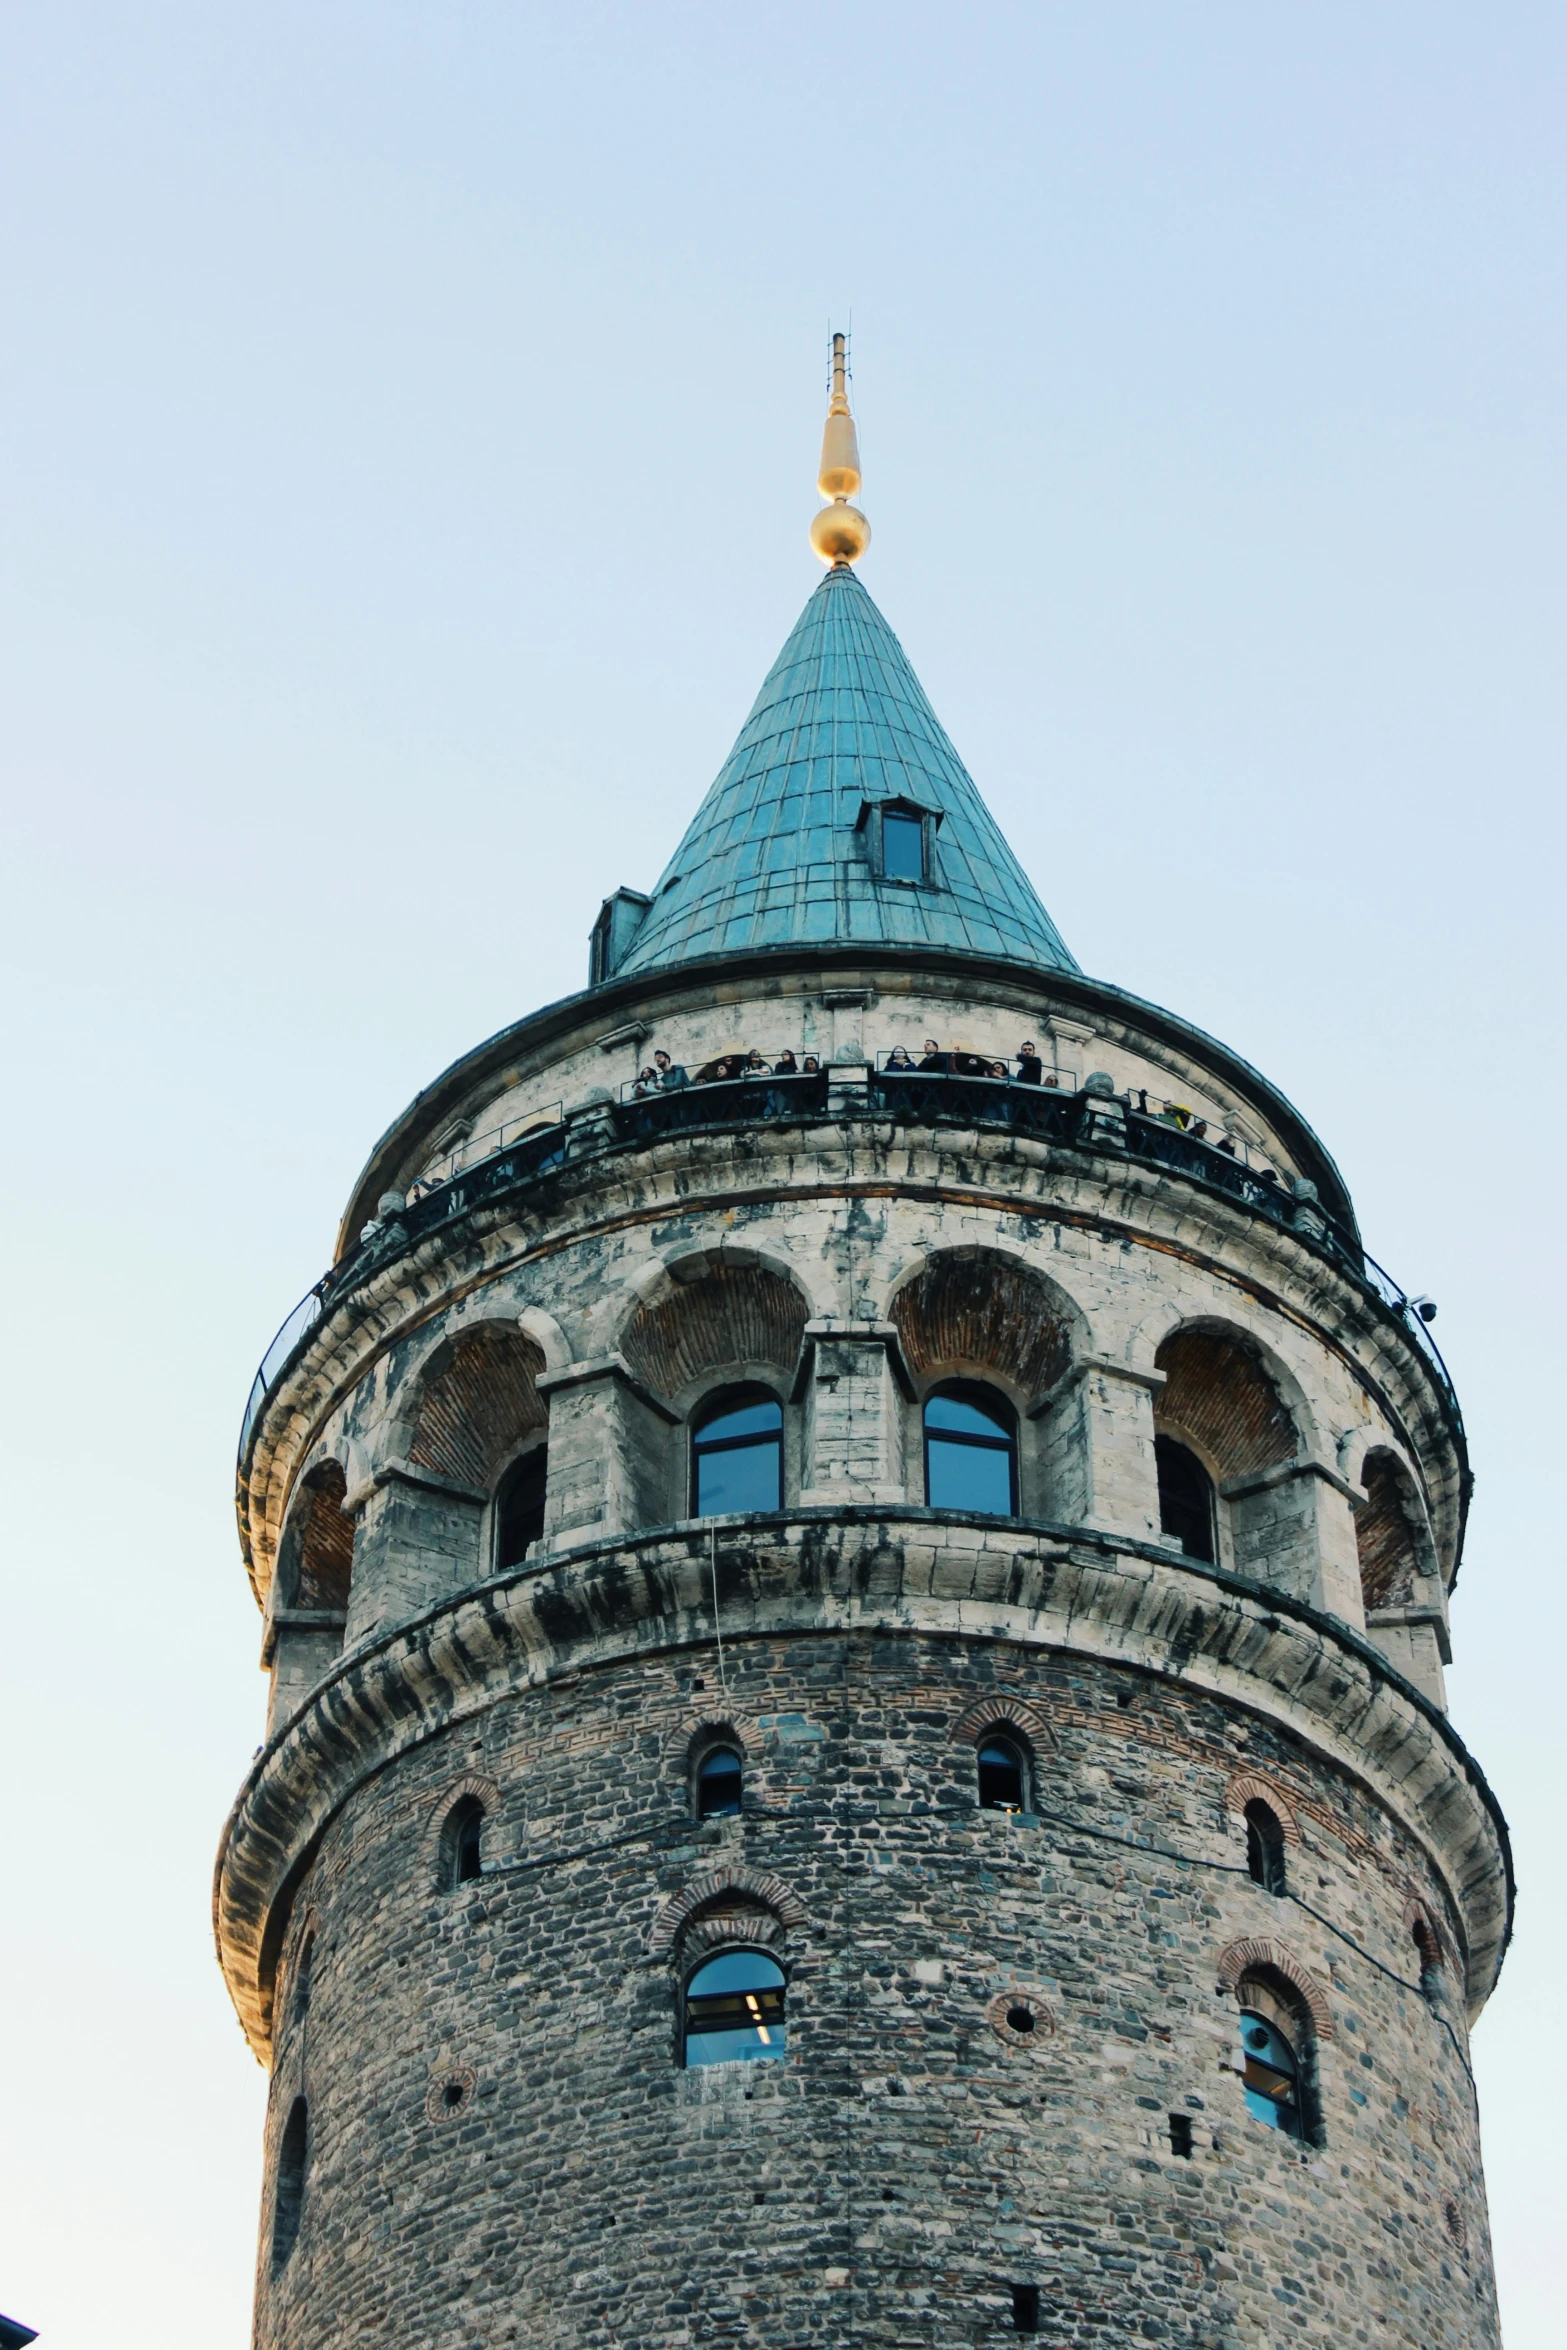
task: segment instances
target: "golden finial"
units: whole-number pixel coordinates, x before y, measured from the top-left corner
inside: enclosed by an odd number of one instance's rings
[[[833,502],[817,513],[810,527],[810,540],[819,557],[830,565],[855,563],[870,544],[871,528],[863,512],[848,502],[862,485],[857,437],[847,395],[846,337],[840,331],[832,337],[832,392],[824,431],[818,487],[822,495]]]

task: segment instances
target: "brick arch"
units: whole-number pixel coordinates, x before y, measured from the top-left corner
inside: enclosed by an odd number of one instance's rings
[[[1155,1353],[1155,1366],[1166,1374],[1164,1385],[1154,1396],[1154,1414],[1157,1431],[1189,1440],[1213,1467],[1221,1481],[1295,1460],[1303,1448],[1302,1433],[1254,1347],[1240,1335],[1209,1327],[1186,1325],[1166,1336]]]
[[[909,1366],[920,1378],[963,1365],[995,1369],[1028,1397],[1048,1389],[1071,1365],[1073,1313],[1054,1286],[1023,1261],[1000,1251],[975,1248],[934,1252],[898,1289],[889,1306]]]
[[[770,1873],[737,1867],[709,1873],[663,1904],[649,1933],[649,1950],[656,1955],[668,1954],[699,1914],[720,1902],[728,1902],[731,1916],[756,1910],[774,1915],[782,1928],[799,1928],[807,1922],[805,1908],[784,1881]]]
[[[1219,1956],[1217,1974],[1219,1991],[1233,1997],[1246,1974],[1265,1970],[1274,1973],[1298,1993],[1309,2011],[1318,2042],[1330,2041],[1335,2035],[1330,2007],[1318,1978],[1280,1940],[1264,1937],[1249,1937],[1234,1941]]]
[[[1225,1806],[1228,1813],[1243,1817],[1247,1804],[1256,1799],[1265,1803],[1277,1818],[1285,1843],[1298,1848],[1302,1841],[1300,1829],[1288,1801],[1273,1782],[1255,1772],[1240,1772],[1232,1777],[1225,1791]]]
[[[989,1730],[1010,1727],[1022,1732],[1037,1752],[1053,1750],[1057,1742],[1044,1716],[1027,1701],[999,1693],[975,1699],[953,1721],[950,1733],[954,1740],[976,1746]]]
[[[1421,1564],[1413,1510],[1414,1494],[1406,1470],[1390,1450],[1374,1447],[1361,1463],[1360,1481],[1368,1499],[1355,1512],[1355,1529],[1363,1602],[1367,1611],[1409,1603]]]
[[[515,1327],[488,1321],[447,1341],[430,1359],[419,1386],[416,1414],[408,1451],[408,1462],[475,1491],[487,1492],[523,1437],[547,1426],[548,1413],[535,1385],[546,1364],[542,1348]]]
[[[1432,1942],[1438,1965],[1444,1972],[1455,1973],[1459,1971],[1449,1938],[1429,1904],[1412,1894],[1405,1901],[1402,1913],[1402,1925],[1405,1938],[1413,1944],[1416,1924],[1423,1924]]]
[[[786,1375],[794,1372],[810,1310],[803,1293],[788,1276],[762,1263],[733,1262],[721,1257],[696,1259],[693,1278],[682,1278],[680,1267],[654,1298],[639,1303],[621,1335],[620,1350],[630,1367],[657,1392],[670,1398],[717,1372],[767,1365]]]
[[[497,1820],[502,1800],[501,1788],[489,1777],[470,1773],[448,1783],[434,1802],[426,1807],[426,1817],[421,1839],[421,1860],[427,1875],[433,1876],[439,1866],[442,1838],[448,1821],[457,1805],[469,1797],[480,1803],[487,1825]]]
[[[664,1739],[663,1754],[666,1767],[683,1772],[698,1740],[704,1737],[730,1737],[748,1761],[760,1751],[761,1735],[755,1717],[735,1708],[724,1710],[714,1707],[684,1717],[671,1728]]]

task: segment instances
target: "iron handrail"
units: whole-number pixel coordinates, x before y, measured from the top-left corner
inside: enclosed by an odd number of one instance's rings
[[[1258,1213],[1325,1255],[1372,1293],[1416,1344],[1438,1385],[1462,1441],[1464,1421],[1450,1374],[1427,1324],[1401,1286],[1365,1251],[1358,1237],[1320,1206],[1310,1185],[1292,1185],[1153,1113],[1145,1114],[1122,1096],[1064,1092],[1003,1079],[867,1068],[862,1082],[867,1101],[901,1125],[990,1125],[1073,1148],[1109,1148],[1099,1122],[1107,1110],[1124,1118],[1126,1155],[1182,1174]],[[735,1128],[836,1116],[846,1090],[841,1073],[821,1072],[706,1082],[584,1107],[557,1124],[534,1129],[409,1201],[387,1221],[412,1240],[516,1185],[549,1174],[571,1159],[701,1128]],[[366,1264],[377,1261],[382,1225],[372,1224],[354,1250],[321,1278],[287,1316],[262,1358],[247,1400],[238,1447],[242,1463],[266,1399],[331,1300],[349,1290]]]

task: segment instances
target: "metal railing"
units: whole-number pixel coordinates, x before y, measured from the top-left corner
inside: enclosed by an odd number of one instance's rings
[[[438,1182],[429,1169],[390,1222],[410,1241],[522,1182],[543,1177],[572,1159],[702,1128],[730,1129],[855,1114],[852,1097],[862,1087],[866,1110],[902,1125],[987,1125],[1075,1148],[1121,1148],[1105,1138],[1105,1114],[1124,1119],[1126,1156],[1168,1169],[1235,1201],[1321,1251],[1373,1293],[1412,1339],[1434,1376],[1462,1438],[1462,1415],[1449,1372],[1427,1324],[1407,1293],[1364,1250],[1357,1236],[1321,1207],[1312,1187],[1285,1181],[1231,1138],[1185,1111],[1186,1125],[1162,1113],[1182,1105],[1143,1106],[1146,1094],[1092,1094],[1002,1077],[905,1070],[885,1054],[856,1082],[843,1070],[709,1080],[588,1103],[569,1116],[539,1112],[459,1146],[462,1164]],[[363,1266],[376,1261],[382,1227],[376,1225],[290,1312],[261,1360],[247,1403],[238,1447],[242,1461],[266,1398],[330,1300],[352,1288]],[[509,1134],[516,1138],[476,1157],[482,1143]]]
[[[564,1105],[558,1102],[548,1107],[532,1110],[499,1127],[460,1141],[452,1149],[426,1166],[410,1188],[409,1199],[425,1196],[469,1167],[483,1162],[506,1148],[509,1142],[519,1141],[532,1134],[562,1127],[564,1120]]]

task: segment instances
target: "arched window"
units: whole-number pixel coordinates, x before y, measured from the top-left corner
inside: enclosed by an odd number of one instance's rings
[[[1285,1839],[1280,1821],[1269,1805],[1255,1797],[1244,1808],[1248,1870],[1254,1881],[1271,1895],[1280,1896],[1286,1892]]]
[[[978,1749],[978,1771],[981,1808],[1020,1812],[1027,1810],[1028,1776],[1026,1759],[1020,1745],[1005,1735],[990,1735],[985,1738]]]
[[[1206,1469],[1191,1451],[1171,1437],[1155,1435],[1155,1452],[1161,1532],[1180,1541],[1184,1554],[1208,1563],[1216,1562],[1214,1488]]]
[[[288,2115],[280,2144],[275,2185],[272,2240],[272,2265],[275,2271],[286,2263],[297,2239],[302,2218],[308,2143],[308,2118],[306,2098],[295,2098]]]
[[[728,2061],[779,2058],[785,2054],[785,1979],[782,1968],[770,1956],[756,1950],[731,1950],[701,1964],[687,1983],[684,2019],[684,2058],[688,2069]]]
[[[1017,1457],[1016,1420],[1009,1404],[997,1391],[977,1383],[955,1382],[934,1391],[924,1405],[924,1430],[927,1504],[933,1508],[966,1510],[997,1515],[1017,1514]]]
[[[738,1815],[742,1810],[743,1759],[737,1748],[728,1744],[715,1744],[706,1748],[698,1760],[694,1776],[697,1817],[706,1818]]]
[[[502,1481],[495,1502],[495,1567],[498,1572],[522,1564],[529,1545],[543,1538],[547,1465],[547,1447],[539,1444],[514,1463]]]
[[[301,1943],[294,1965],[292,1986],[289,1990],[289,2005],[291,2020],[296,2024],[308,2014],[311,2000],[315,1937],[314,1930],[309,1930]]]
[[[740,1511],[776,1511],[782,1507],[782,1409],[777,1398],[760,1389],[727,1389],[707,1399],[692,1426],[692,1514],[701,1517]]]
[[[1316,2115],[1314,2041],[1310,2015],[1294,1991],[1269,1969],[1243,1975],[1237,1987],[1240,2015],[1243,2088],[1248,2111],[1259,2121],[1304,2145],[1319,2142]]]
[[[479,1878],[482,1873],[484,1810],[476,1796],[468,1795],[461,1798],[447,1817],[441,1834],[439,1877],[442,1888],[449,1891]]]
[[[1440,1942],[1425,1915],[1417,1914],[1412,1925],[1411,1932],[1420,1970],[1420,1986],[1423,1995],[1430,2001],[1440,2001],[1443,1989],[1443,1964]]]

